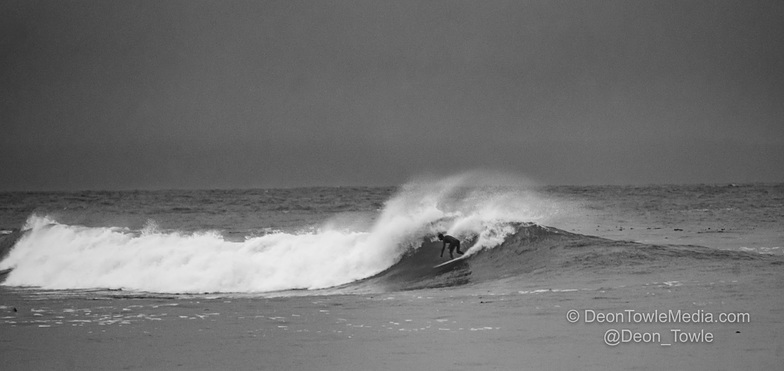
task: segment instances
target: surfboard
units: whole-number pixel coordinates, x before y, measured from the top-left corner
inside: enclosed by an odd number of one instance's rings
[[[467,255],[463,255],[448,261],[444,262],[433,267],[434,268],[438,268],[463,259],[467,258]]]

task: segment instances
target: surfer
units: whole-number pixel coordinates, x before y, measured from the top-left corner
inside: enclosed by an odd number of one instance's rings
[[[440,257],[442,257],[447,244],[449,244],[449,249],[450,259],[453,259],[453,250],[457,249],[457,254],[463,255],[463,253],[460,249],[460,241],[457,239],[449,235],[445,235],[439,232],[438,237],[439,240],[443,241],[443,244]]]

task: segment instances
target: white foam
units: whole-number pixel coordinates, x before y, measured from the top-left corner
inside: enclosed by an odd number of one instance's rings
[[[775,246],[777,247],[755,247],[751,248],[747,247],[740,247],[740,250],[743,251],[757,253],[767,255],[773,255],[780,254],[781,252],[781,247]]]

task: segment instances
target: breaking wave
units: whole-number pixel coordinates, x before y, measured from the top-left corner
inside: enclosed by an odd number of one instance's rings
[[[356,230],[340,221],[328,222],[316,231],[297,233],[275,233],[247,238],[240,242],[225,240],[219,231],[205,231],[196,233],[162,232],[152,222],[140,231],[117,227],[102,228],[63,224],[47,215],[34,215],[29,218],[7,255],[0,263],[0,271],[8,272],[3,285],[59,289],[116,288],[159,293],[262,292],[298,289],[318,289],[332,287],[370,278],[386,271],[417,250],[423,255],[434,256],[440,251],[433,247],[433,235],[444,232],[469,242],[468,255],[501,245],[508,236],[518,232],[519,223],[543,221],[554,212],[553,207],[515,179],[503,179],[485,174],[464,174],[443,179],[414,181],[402,187],[399,192],[387,201],[372,226],[366,230]],[[421,243],[424,235],[429,241],[430,245]]]

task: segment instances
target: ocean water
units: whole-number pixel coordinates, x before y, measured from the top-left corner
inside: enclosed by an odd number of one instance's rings
[[[748,255],[781,255],[784,236],[784,184],[608,186],[535,186],[522,179],[491,177],[473,174],[437,179],[421,179],[396,187],[359,187],[240,190],[0,193],[0,278],[4,286],[56,290],[104,289],[154,293],[291,293],[357,290],[394,290],[467,284],[496,277],[487,272],[523,273],[537,261],[511,266],[513,257],[542,243],[577,243],[582,242],[611,246],[617,241],[631,241],[641,248],[635,258],[646,259],[645,246],[691,245],[687,250],[697,254],[714,251],[717,259],[744,258]],[[437,270],[432,267],[443,260],[435,235],[441,231],[461,238],[469,256],[463,263]],[[725,255],[722,250],[745,255]]]

